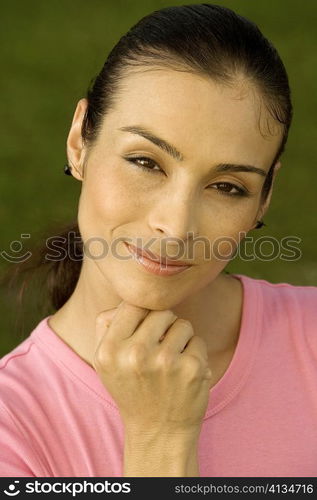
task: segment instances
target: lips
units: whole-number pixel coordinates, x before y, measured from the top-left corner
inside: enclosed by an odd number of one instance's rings
[[[148,250],[142,250],[132,244],[128,243],[126,243],[126,245],[131,247],[134,251],[136,253],[141,256],[146,258],[154,262],[159,263],[163,265],[174,266],[188,266],[192,264],[190,264],[183,261],[172,259],[166,259],[165,257],[161,257]]]

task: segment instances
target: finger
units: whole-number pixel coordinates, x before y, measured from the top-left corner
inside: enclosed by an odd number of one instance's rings
[[[194,335],[189,341],[184,351],[184,353],[189,354],[196,357],[201,360],[208,361],[208,358],[207,345],[204,339],[203,339],[197,335]]]
[[[120,308],[123,301],[116,306],[116,307],[106,310],[102,311],[96,315],[96,325],[101,327],[104,326],[108,327],[116,313]]]
[[[150,311],[139,326],[136,331],[133,337],[133,340],[139,341],[145,344],[149,347],[157,345],[167,332],[167,331],[171,326],[177,319],[177,316],[170,310],[163,311]]]
[[[107,329],[107,339],[114,341],[118,341],[126,339],[133,335],[135,331],[143,320],[147,315],[149,313],[149,309],[142,308],[123,301],[118,308],[116,313],[113,318],[110,324]]]
[[[110,325],[113,318],[116,314],[119,307],[120,307],[120,303],[119,306],[116,307],[106,311],[103,311],[96,316],[95,328],[96,332],[95,338],[96,340],[96,346],[100,346],[99,345],[107,330]]]
[[[194,331],[192,325],[189,321],[179,318],[172,325],[167,332],[165,337],[162,343],[162,349],[167,348],[177,353],[181,353],[185,349],[186,345],[190,339],[194,336]]]

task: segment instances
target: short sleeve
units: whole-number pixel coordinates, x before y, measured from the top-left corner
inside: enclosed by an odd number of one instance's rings
[[[4,406],[0,405],[0,477],[39,477],[43,475],[40,471],[36,471],[36,467],[38,469],[36,458],[32,454],[32,450],[15,422],[13,417],[10,413]]]

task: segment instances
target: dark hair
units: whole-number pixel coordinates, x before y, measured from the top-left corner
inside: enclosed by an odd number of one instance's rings
[[[147,15],[135,24],[119,41],[110,52],[106,61],[100,72],[92,81],[87,92],[88,105],[82,124],[82,136],[87,152],[94,143],[102,125],[103,118],[110,109],[114,109],[119,98],[124,78],[132,72],[169,68],[178,71],[189,72],[206,76],[224,85],[235,86],[238,78],[242,77],[256,89],[261,101],[275,120],[280,124],[283,132],[280,144],[265,180],[262,191],[262,201],[266,199],[271,187],[274,165],[284,150],[292,117],[292,108],[288,78],[285,68],[275,48],[262,34],[256,24],[225,7],[206,3],[163,8]],[[82,259],[76,260],[68,253],[65,259],[53,262],[45,260],[45,244],[32,257],[29,263],[23,263],[14,274],[18,275],[27,268],[33,270],[43,266],[46,270],[45,283],[50,306],[57,310],[68,300],[76,285],[80,272]],[[76,220],[57,233],[56,239],[67,238],[69,232],[77,237],[77,250],[82,252],[83,245]],[[24,291],[26,280],[22,286]]]

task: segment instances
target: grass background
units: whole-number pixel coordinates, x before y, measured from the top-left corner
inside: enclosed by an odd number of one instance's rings
[[[12,0],[1,5],[0,55],[1,73],[0,86],[2,101],[0,127],[1,146],[0,191],[1,196],[0,215],[0,273],[9,267],[1,252],[9,252],[12,241],[22,241],[21,234],[32,234],[28,244],[36,244],[40,234],[53,224],[64,224],[76,217],[80,183],[64,175],[62,169],[66,158],[65,149],[67,135],[77,101],[84,96],[90,81],[99,71],[112,47],[127,30],[144,15],[166,6],[200,3],[195,1],[135,0],[53,0],[49,2]],[[317,246],[316,215],[316,155],[317,67],[316,61],[317,23],[317,2],[289,0],[264,0],[257,2],[250,0],[218,0],[217,4],[226,6],[253,20],[278,49],[289,74],[294,106],[294,118],[286,151],[283,156],[283,166],[277,177],[270,208],[265,218],[267,226],[251,234],[258,237],[268,234],[278,239],[291,235],[300,238],[301,258],[296,261],[281,260],[244,262],[236,258],[228,265],[227,270],[275,282],[287,282],[297,285],[317,285],[316,250]],[[7,353],[24,338],[43,317],[35,302],[38,290],[34,287],[34,296],[30,293],[19,327],[15,323],[18,313],[14,297],[4,288],[0,289],[0,355]]]

